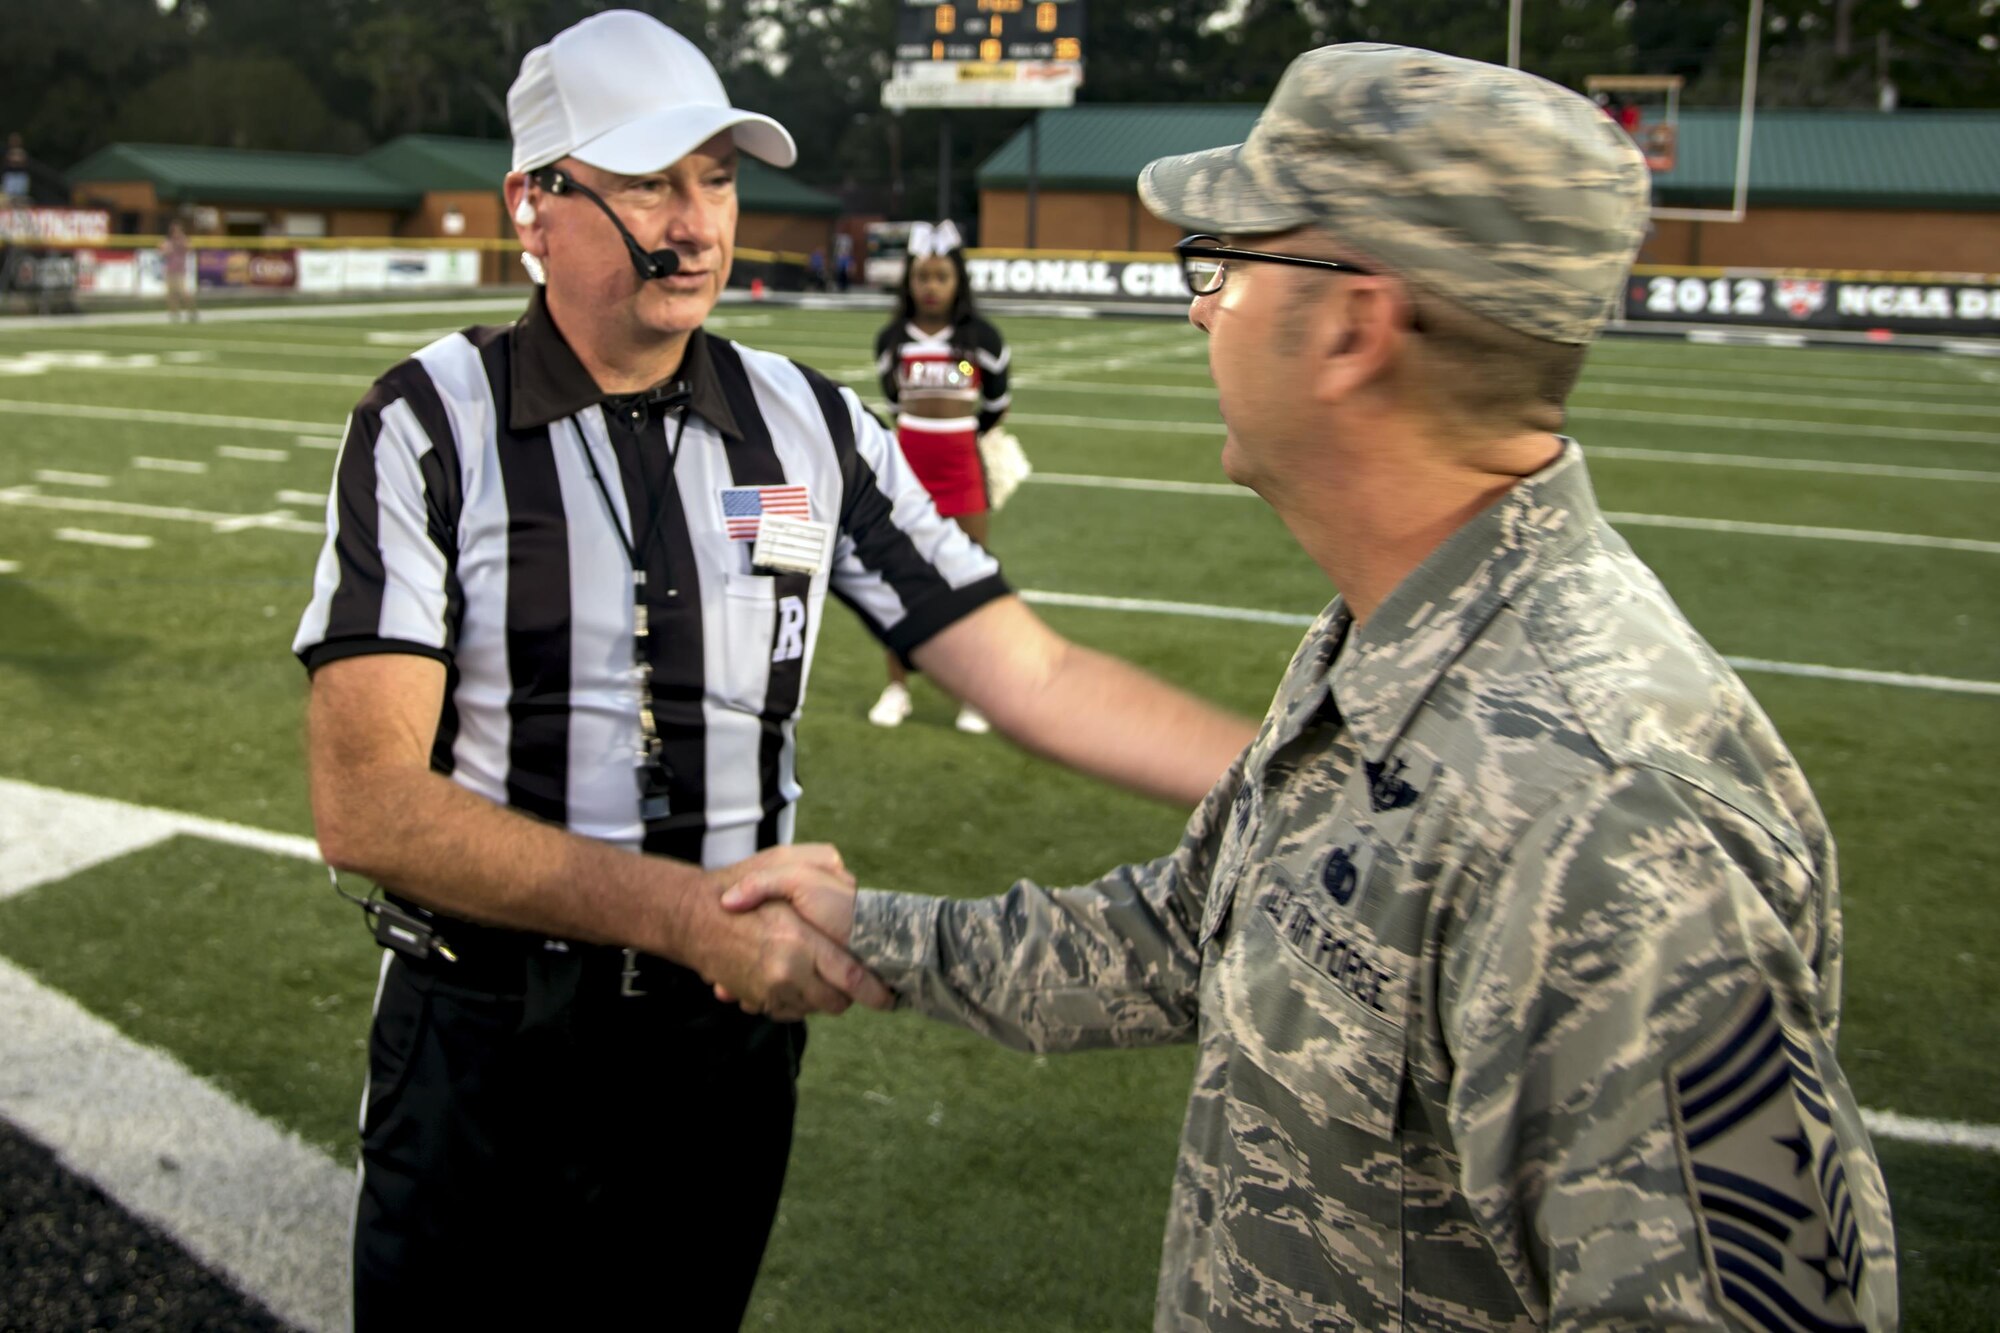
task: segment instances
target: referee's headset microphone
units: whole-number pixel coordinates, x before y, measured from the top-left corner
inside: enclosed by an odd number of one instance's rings
[[[634,268],[643,281],[665,278],[679,272],[680,258],[670,246],[649,252],[643,249],[608,204],[595,192],[557,167],[545,167],[529,173],[529,179],[551,195],[578,194],[593,203],[613,224],[622,239]],[[515,216],[525,225],[532,220],[533,206],[524,198]]]

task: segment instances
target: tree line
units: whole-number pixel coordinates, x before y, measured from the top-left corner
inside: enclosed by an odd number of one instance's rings
[[[408,132],[506,138],[505,95],[525,51],[607,3],[571,0],[0,0],[0,132],[19,131],[35,159],[62,169],[106,143],[128,141],[352,153]],[[955,214],[974,216],[972,170],[1028,120],[1028,111],[887,112],[878,91],[889,74],[899,0],[628,0],[690,36],[714,58],[736,103],[775,115],[800,141],[799,178],[843,194],[852,208],[921,217],[935,208],[940,129],[948,113]],[[1294,54],[1327,42],[1377,39],[1500,62],[1506,55],[1508,0],[1087,0],[1084,103],[1261,102]],[[2000,15],[1995,0],[1767,0],[1759,103],[1772,106],[2000,107]],[[1746,0],[1524,0],[1522,65],[1577,88],[1592,73],[1678,73],[1687,79],[1686,104],[1732,104],[1740,91]]]

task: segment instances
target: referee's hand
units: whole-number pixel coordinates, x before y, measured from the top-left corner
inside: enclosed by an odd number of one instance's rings
[[[706,876],[714,893],[703,906],[705,944],[692,963],[723,999],[781,1021],[794,1021],[813,1013],[843,1013],[854,1001],[883,1011],[893,1006],[891,993],[822,929],[808,923],[787,901],[772,901],[756,911],[724,911],[721,901],[725,895],[816,902],[852,895],[855,883],[834,847],[823,843],[772,848]]]

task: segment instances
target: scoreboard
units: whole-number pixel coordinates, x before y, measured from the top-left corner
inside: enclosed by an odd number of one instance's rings
[[[1072,104],[1084,57],[1084,0],[904,0],[899,16],[894,79],[883,88],[884,104],[894,107],[1007,106],[1066,106]]]
[[[1030,61],[1082,61],[1083,11],[1081,0],[911,0],[901,11],[895,59],[900,62],[937,61],[981,61],[987,63]]]

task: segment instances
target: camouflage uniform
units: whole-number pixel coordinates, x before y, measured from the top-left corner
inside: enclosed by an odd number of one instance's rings
[[[1055,893],[1023,881],[1001,898],[967,902],[868,892],[859,899],[852,947],[911,1007],[1025,1049],[1058,1050],[1200,1042],[1166,1235],[1155,1328],[1465,1329],[1754,1328],[1774,1308],[1823,1320],[1803,1327],[1894,1327],[1894,1252],[1884,1186],[1835,1055],[1840,947],[1832,841],[1797,765],[1743,687],[1599,514],[1575,444],[1448,541],[1357,631],[1337,599],[1305,637],[1253,745],[1208,796],[1173,855]]]
[[[1358,628],[1337,599],[1305,637],[1254,743],[1205,800],[1174,854],[1068,891],[1023,884],[976,903],[862,893],[851,946],[912,1008],[1032,1050],[1199,1042],[1158,1287],[1157,1329],[1893,1329],[1897,1310],[1893,1241],[1884,1185],[1835,1054],[1841,954],[1833,844],[1800,770],[1750,696],[1599,513],[1577,445],[1448,537]],[[1317,226],[1409,281],[1534,339],[1588,344],[1616,297],[1645,227],[1646,171],[1630,141],[1585,99],[1529,75],[1406,48],[1355,43],[1295,60],[1245,145],[1153,163],[1139,182],[1149,208],[1188,227],[1233,236]]]

